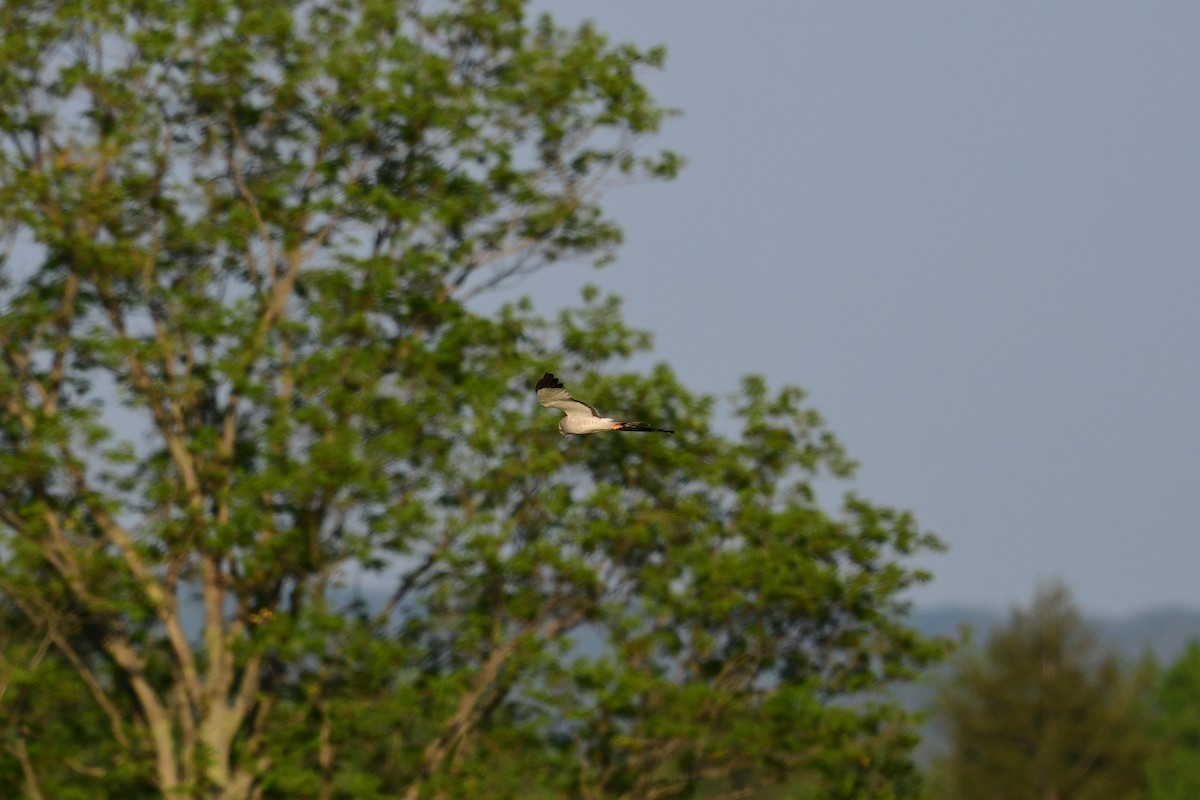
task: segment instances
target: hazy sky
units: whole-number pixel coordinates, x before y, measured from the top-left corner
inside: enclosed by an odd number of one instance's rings
[[[691,162],[679,181],[614,191],[605,203],[628,234],[617,263],[597,273],[579,265],[558,266],[517,286],[547,310],[573,301],[587,279],[626,296],[629,322],[656,331],[657,353],[697,390],[728,392],[747,371],[802,386],[862,466],[857,487],[874,501],[907,507],[951,546],[947,554],[923,560],[937,575],[917,601],[1001,605],[1028,600],[1038,580],[1061,575],[1090,611],[1122,614],[1164,604],[1200,606],[1200,178],[1200,4],[1187,2],[909,2],[763,3],[554,0],[550,5],[563,22],[590,17],[617,39],[668,45],[667,70],[647,78],[660,100],[685,112],[659,139]]]

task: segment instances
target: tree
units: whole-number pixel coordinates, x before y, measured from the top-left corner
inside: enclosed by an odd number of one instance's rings
[[[55,656],[21,662],[29,697],[51,690],[92,715],[68,737],[92,758],[81,775],[55,774],[52,754],[22,761],[26,793],[51,784],[59,791],[157,792],[165,797],[676,797],[706,786],[730,792],[800,772],[828,784],[830,798],[911,793],[911,720],[872,692],[933,660],[941,650],[905,626],[903,592],[928,576],[901,561],[938,543],[908,515],[849,495],[840,513],[820,508],[811,485],[816,476],[850,477],[852,465],[799,391],[748,378],[731,410],[742,431],[734,440],[713,433],[714,399],[689,393],[663,365],[646,379],[618,371],[624,358],[649,347],[649,337],[622,324],[617,301],[591,291],[552,325],[522,302],[485,317],[467,305],[478,292],[566,257],[607,258],[620,232],[600,211],[599,194],[615,182],[672,176],[679,159],[640,151],[665,116],[636,78],[663,54],[611,43],[591,26],[565,31],[513,0],[426,4],[345,0],[276,4],[118,1],[82,4],[5,2],[0,20],[0,216],[11,243],[0,289],[0,593],[25,619],[20,649],[44,637]],[[671,439],[600,437],[562,443],[530,387],[545,368],[632,412],[648,408],[680,432]]]
[[[1154,747],[1148,770],[1150,800],[1179,800],[1200,796],[1200,642],[1193,641],[1175,663],[1166,671],[1157,690],[1155,706]]]
[[[1146,752],[1140,676],[1126,674],[1114,654],[1102,647],[1071,601],[1066,587],[1055,583],[1039,590],[1029,610],[1014,609],[1008,625],[990,635],[981,653],[964,655],[941,691],[939,709],[951,746],[940,776],[946,795],[965,798],[1037,798],[1044,800],[1114,800],[1144,796],[1144,763]]]

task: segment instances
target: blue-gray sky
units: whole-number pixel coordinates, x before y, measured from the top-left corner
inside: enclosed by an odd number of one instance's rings
[[[581,265],[557,266],[518,285],[546,310],[574,301],[580,284],[589,280],[625,296],[629,322],[656,331],[656,354],[698,390],[728,392],[747,371],[802,386],[861,465],[857,487],[872,500],[910,508],[952,548],[927,562],[937,577],[916,595],[922,605],[954,602],[998,606],[1029,599],[1038,580],[1061,575],[1089,611],[1122,614],[1164,604],[1200,606],[1200,353],[1200,3],[1032,2],[649,3],[644,0],[556,0],[548,5],[564,23],[590,17],[617,39],[668,45],[667,69],[647,78],[661,101],[684,111],[658,141],[690,159],[679,181],[615,190],[605,204],[628,234],[617,263],[597,273]]]

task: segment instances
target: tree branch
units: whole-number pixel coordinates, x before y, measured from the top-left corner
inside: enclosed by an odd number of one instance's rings
[[[16,757],[21,767],[27,792],[31,800],[44,800],[44,796],[41,791],[37,780],[36,773],[29,757],[24,736],[18,736],[14,744],[6,745],[6,749]]]

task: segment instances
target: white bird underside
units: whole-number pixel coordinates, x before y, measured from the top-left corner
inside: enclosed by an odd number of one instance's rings
[[[586,434],[604,431],[650,432],[673,433],[672,430],[655,428],[643,422],[622,421],[602,416],[596,408],[587,403],[573,398],[553,374],[546,372],[535,386],[538,402],[545,407],[553,408],[563,411],[565,415],[558,425],[561,435],[576,434]]]

